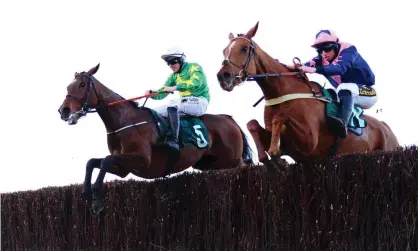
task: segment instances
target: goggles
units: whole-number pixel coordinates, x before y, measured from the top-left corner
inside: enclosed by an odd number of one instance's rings
[[[328,52],[329,52],[335,48],[336,49],[337,49],[337,45],[333,43],[331,44],[327,44],[323,45],[316,49],[316,50],[318,54],[322,54],[323,51]]]
[[[180,63],[181,59],[179,58],[174,58],[167,61],[167,63],[168,66],[174,65],[178,63]]]

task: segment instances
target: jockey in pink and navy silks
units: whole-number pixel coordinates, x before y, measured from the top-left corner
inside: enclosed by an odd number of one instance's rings
[[[342,108],[337,117],[331,117],[330,124],[337,129],[337,133],[344,138],[347,134],[347,130],[346,126],[352,114],[352,110],[355,104],[364,109],[369,109],[377,102],[377,94],[375,88],[375,76],[368,64],[362,57],[355,46],[344,42],[340,42],[335,32],[328,30],[321,30],[316,35],[316,39],[312,46],[319,54],[311,60],[299,68],[305,72],[322,74],[336,90],[339,99],[342,105]]]

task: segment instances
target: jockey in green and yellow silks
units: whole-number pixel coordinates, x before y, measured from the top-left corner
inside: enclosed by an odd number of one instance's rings
[[[161,56],[173,72],[168,78],[163,86],[155,92],[170,92],[179,91],[180,98],[172,100],[166,105],[155,108],[156,111],[169,119],[171,128],[174,136],[168,141],[168,145],[173,149],[177,151],[179,150],[178,140],[179,126],[179,114],[181,113],[192,116],[200,116],[204,114],[210,101],[210,96],[205,74],[202,68],[199,64],[195,63],[186,62],[186,57],[183,51],[177,48],[173,48],[168,50],[165,54]],[[151,97],[156,100],[164,99],[169,93],[162,93]],[[152,93],[154,91],[147,91],[146,94]]]

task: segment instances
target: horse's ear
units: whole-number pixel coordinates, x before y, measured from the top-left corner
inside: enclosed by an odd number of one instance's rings
[[[100,65],[100,62],[99,64],[88,71],[88,74],[91,76],[95,74],[98,70]]]
[[[234,38],[234,36],[231,32],[229,35],[229,40],[235,39]]]
[[[257,31],[259,22],[259,20],[254,27],[253,27],[247,32],[246,37],[250,39],[254,37]]]

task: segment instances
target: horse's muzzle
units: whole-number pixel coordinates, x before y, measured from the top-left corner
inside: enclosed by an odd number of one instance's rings
[[[79,113],[74,113],[70,114],[70,115],[67,120],[68,120],[68,124],[70,125],[74,125],[77,124],[79,118],[81,117]]]
[[[66,107],[62,108],[59,110],[60,116],[61,114],[61,119],[65,121],[68,121],[70,114],[70,108]]]
[[[223,82],[221,82],[220,85],[223,90],[230,92],[232,91],[234,87],[233,83]]]
[[[220,83],[225,82],[230,82],[232,78],[232,74],[230,72],[226,71],[222,71],[217,74],[217,78]]]
[[[219,82],[222,89],[229,92],[233,90],[234,86],[234,83],[233,78],[231,73],[227,71],[222,71],[217,74],[218,83]]]

